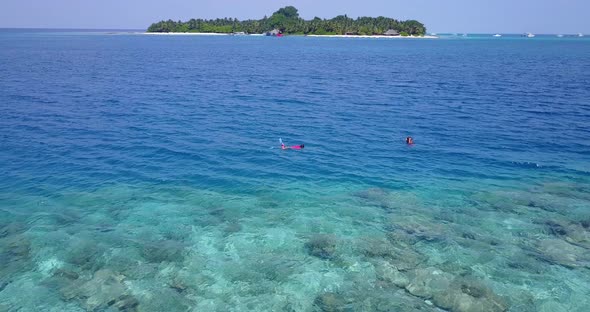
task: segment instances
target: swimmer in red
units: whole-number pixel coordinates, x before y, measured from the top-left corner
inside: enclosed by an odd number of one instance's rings
[[[409,145],[413,145],[414,143],[414,142],[412,137],[407,137],[406,139],[406,143]]]

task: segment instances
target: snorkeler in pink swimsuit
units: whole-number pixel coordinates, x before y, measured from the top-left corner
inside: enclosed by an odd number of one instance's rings
[[[292,146],[289,147],[284,145],[283,143],[281,146],[281,149],[285,150],[287,149],[291,149],[300,150],[304,148],[304,144]]]
[[[282,141],[282,139],[279,139],[279,140],[281,144],[281,149],[285,150],[287,149],[291,149],[300,150],[304,148],[304,144],[291,146],[290,147],[286,146],[285,145]]]

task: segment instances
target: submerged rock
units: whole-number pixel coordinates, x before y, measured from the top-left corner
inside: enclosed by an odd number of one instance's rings
[[[485,192],[474,195],[472,199],[478,208],[484,210],[501,211],[501,212],[517,214],[528,213],[532,210],[542,210],[550,212],[559,212],[567,209],[568,205],[560,201],[558,201],[553,197],[545,193],[537,193],[530,191],[514,190],[516,191],[503,191]]]
[[[443,312],[441,310],[432,304],[429,300],[425,300],[408,294],[405,290],[399,289],[399,290],[392,292],[388,290],[383,294],[379,292],[372,292],[371,296],[368,300],[371,304],[364,309],[364,305],[361,309],[355,309],[350,311],[366,311],[389,312],[413,312],[417,311],[428,312],[430,311],[435,312]]]
[[[27,228],[24,223],[20,222],[12,222],[6,225],[1,228],[0,229],[0,238],[2,238],[23,233],[27,230]]]
[[[258,206],[262,207],[260,208],[273,209],[279,207],[279,201],[274,198],[271,196],[266,196],[262,195],[264,196],[258,196],[257,200],[258,202]]]
[[[230,235],[234,233],[240,232],[242,230],[242,226],[239,222],[235,222],[235,221],[227,224],[224,229],[224,234],[226,235]]]
[[[370,200],[379,200],[389,195],[390,193],[384,189],[382,188],[377,187],[374,187],[363,190],[354,193],[354,195],[360,198]]]
[[[139,303],[131,294],[123,282],[126,277],[105,268],[94,273],[92,279],[85,281],[77,280],[62,288],[60,292],[65,300],[77,299],[81,302],[83,307],[88,311],[93,311],[102,310],[110,307],[114,307],[121,311],[136,311]]]
[[[336,293],[330,292],[326,292],[328,293],[323,293],[317,296],[314,300],[314,307],[318,310],[324,312],[332,312],[347,311],[346,307],[347,305],[347,301],[345,297]]]
[[[572,244],[588,249],[590,249],[590,230],[587,225],[584,221],[576,222],[568,222],[549,220],[544,222],[545,227],[548,234],[561,238]]]
[[[493,291],[482,283],[473,279],[462,277],[457,277],[436,268],[431,267],[423,269],[417,269],[410,274],[410,283],[405,287],[407,291],[413,295],[429,300],[438,307],[452,311],[463,312],[499,312],[506,311],[508,307],[507,303],[500,297],[496,295]]]
[[[124,295],[107,303],[107,305],[111,306],[111,305],[118,309],[120,311],[136,311],[139,304],[139,301],[135,298],[130,295]]]
[[[10,282],[11,281],[7,280],[0,279],[0,292],[6,288],[10,283]]]
[[[569,198],[575,198],[583,200],[590,200],[590,188],[587,184],[577,183],[572,183],[548,183],[544,185],[539,191],[543,193],[555,195],[560,197]]]
[[[181,292],[176,289],[163,286],[163,287],[156,286],[147,281],[136,281],[134,284],[134,289],[136,289],[137,293],[134,297],[120,298],[118,301],[118,306],[125,307],[127,310],[119,310],[122,311],[194,311],[220,311],[219,309],[195,309],[195,304],[193,294],[189,293],[191,289],[187,288]],[[230,309],[222,309],[221,311],[226,311]]]
[[[30,257],[31,244],[27,237],[21,234],[19,235],[12,235],[0,240],[0,258],[7,262],[18,262],[27,261]]]
[[[92,270],[101,266],[101,259],[105,249],[102,245],[97,242],[92,240],[85,239],[83,240],[79,240],[73,243],[68,250],[68,253],[65,258],[65,261],[85,269]]]
[[[569,311],[566,307],[561,304],[554,301],[546,301],[538,306],[538,312],[565,312]]]
[[[534,274],[541,274],[546,272],[547,267],[545,263],[537,260],[535,257],[531,257],[528,255],[521,253],[515,254],[510,257],[506,263],[509,268],[522,272],[526,272]]]
[[[550,234],[556,236],[562,236],[567,235],[567,231],[564,224],[560,222],[558,222],[551,220],[549,220],[545,222],[546,229],[549,235]]]
[[[427,303],[424,299],[411,295],[403,288],[392,287],[381,283],[377,283],[372,287],[366,284],[362,285],[357,284],[350,288],[346,287],[339,290],[336,296],[344,298],[345,307],[343,309],[334,311],[345,311],[349,312],[360,311],[391,312],[413,312],[417,311],[426,312],[444,312],[432,304]],[[342,300],[339,302],[342,304]]]
[[[406,244],[402,242],[380,239],[365,238],[365,239],[360,240],[359,244],[360,252],[367,257],[387,260],[395,269],[403,271],[416,268],[421,263],[425,261],[425,257],[413,249],[411,245]]]
[[[466,312],[496,312],[506,311],[508,307],[507,303],[500,297],[493,293],[490,289],[480,282],[472,279],[459,277],[453,280],[450,286],[450,291],[438,293],[434,295],[433,300],[437,306],[453,311]]]
[[[471,240],[475,240],[480,236],[475,233],[467,231],[466,231],[461,234],[461,236],[462,238]]]
[[[397,287],[401,288],[405,288],[410,282],[407,274],[403,272],[398,270],[397,268],[386,261],[380,261],[375,264],[375,272],[379,280],[391,283]]]
[[[455,260],[457,261],[446,261],[437,265],[437,268],[443,271],[451,274],[455,276],[466,276],[470,275],[474,273],[474,270],[469,266],[465,266],[465,264],[460,262],[460,260]]]
[[[368,257],[388,258],[395,257],[399,252],[394,247],[391,242],[383,239],[373,238],[365,238],[359,241],[360,249],[361,253]]]
[[[426,299],[432,298],[435,293],[448,291],[454,276],[450,274],[433,267],[422,269],[417,269],[410,273],[410,281],[405,287],[407,291],[413,295]]]
[[[31,260],[31,241],[23,234],[17,234],[0,239],[0,282],[5,281],[16,274],[34,269],[34,264]]]
[[[226,209],[222,206],[218,206],[216,207],[210,208],[210,210],[208,210],[209,215],[217,217],[223,221],[225,220],[226,216]]]
[[[304,245],[305,248],[310,255],[326,260],[331,260],[336,258],[336,247],[337,239],[332,235],[320,234],[310,238]]]
[[[470,198],[472,206],[476,207],[480,210],[499,211],[513,213],[516,209],[519,204],[525,205],[524,201],[519,202],[518,198],[522,195],[516,192],[482,192],[474,195]]]
[[[267,279],[278,282],[288,282],[292,274],[296,272],[299,267],[300,269],[301,263],[297,261],[284,256],[274,255],[270,254],[270,255],[264,257],[264,261],[257,261],[257,263],[252,265],[253,270],[254,269]]]
[[[371,204],[387,210],[390,210],[394,208],[392,201],[390,197],[390,192],[384,189],[380,188],[370,188],[354,193],[354,195],[366,201]]]
[[[443,225],[414,217],[403,217],[405,218],[396,217],[388,226],[389,231],[388,236],[391,240],[404,242],[412,245],[422,241],[431,242],[438,242],[446,240],[446,233],[444,225]]]
[[[176,279],[175,279],[169,283],[168,286],[175,291],[179,293],[182,293],[186,291],[187,287],[183,282]]]
[[[150,262],[154,263],[158,263],[166,261],[171,262],[178,262],[183,261],[184,257],[184,253],[185,247],[183,243],[177,241],[169,240],[163,240],[161,241],[149,242],[142,245],[140,251],[143,258]]]
[[[524,247],[531,251],[536,258],[550,263],[564,266],[570,268],[574,268],[583,267],[590,268],[590,253],[585,249],[581,247],[573,245],[561,239],[548,239],[536,241],[531,247]]]
[[[70,280],[75,280],[79,278],[79,274],[76,272],[70,269],[66,268],[59,268],[53,271],[53,276],[55,277],[64,278]]]

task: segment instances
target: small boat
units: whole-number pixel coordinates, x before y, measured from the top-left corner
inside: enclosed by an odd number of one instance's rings
[[[524,37],[531,38],[535,37],[535,35],[531,33],[527,33],[523,35],[526,36]]]
[[[581,32],[580,34],[579,32],[578,37],[584,37],[584,36]]]
[[[561,34],[559,34],[558,33],[557,37],[561,38],[565,36]]]
[[[500,34],[497,34],[493,35],[493,37],[502,37],[502,35]]]

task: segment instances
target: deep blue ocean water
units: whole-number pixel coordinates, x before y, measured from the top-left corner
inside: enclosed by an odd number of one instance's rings
[[[587,311],[590,304],[590,42],[587,37],[484,37],[398,40],[288,37],[160,36],[116,32],[0,30],[0,263],[0,311],[442,311]],[[306,144],[302,151],[280,149],[279,137],[288,145]],[[414,146],[405,145],[407,135],[415,138]]]

